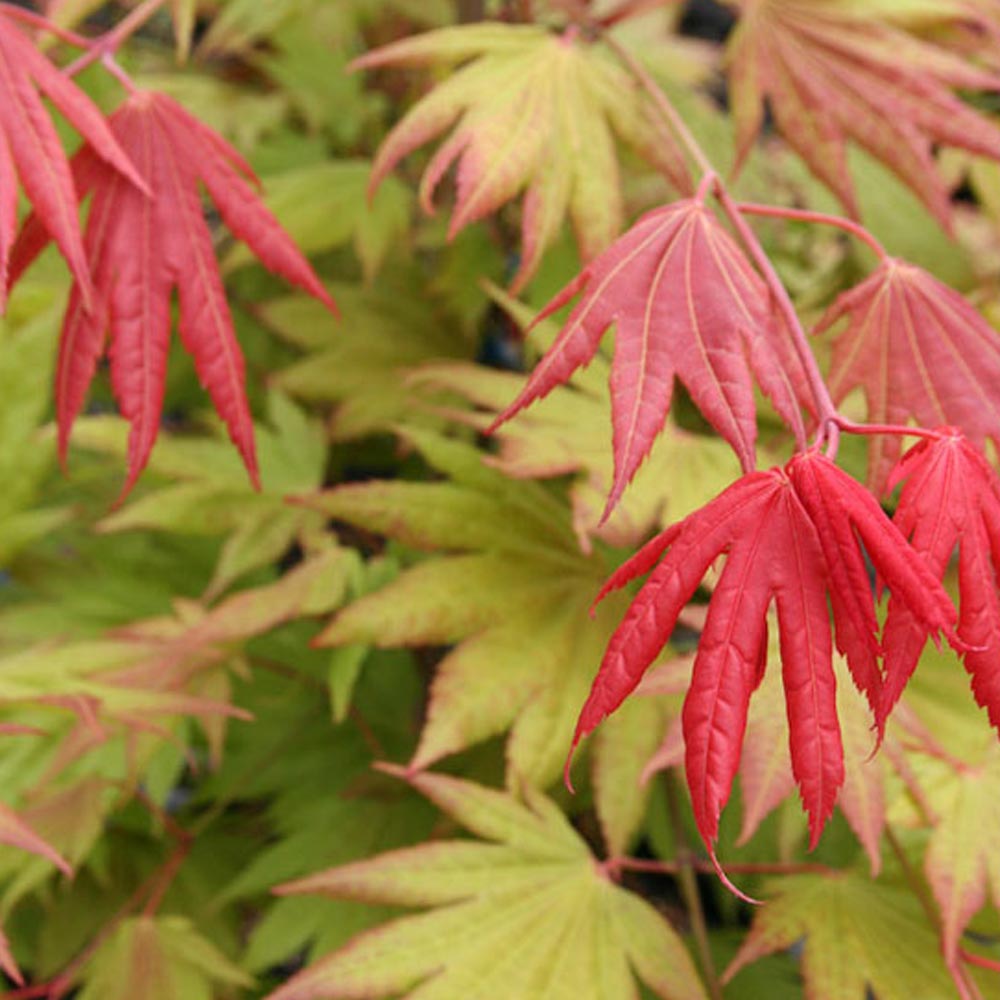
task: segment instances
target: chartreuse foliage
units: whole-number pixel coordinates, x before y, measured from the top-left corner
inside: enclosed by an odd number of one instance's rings
[[[390,1000],[1000,999],[1000,599],[1000,335],[996,332],[1000,22],[993,0],[733,0],[728,38],[690,40],[683,5],[667,0],[141,0],[51,0],[34,7],[0,5],[0,856],[0,971],[10,1000]]]

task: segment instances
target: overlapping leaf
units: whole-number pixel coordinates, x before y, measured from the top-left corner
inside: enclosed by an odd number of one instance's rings
[[[378,647],[454,645],[438,666],[431,688],[427,720],[412,766],[420,769],[445,756],[510,728],[507,750],[510,778],[545,785],[559,773],[575,716],[619,608],[603,609],[595,622],[586,613],[606,569],[600,556],[581,554],[566,507],[543,484],[511,480],[483,464],[480,451],[428,432],[410,430],[406,436],[437,471],[447,474],[451,481],[424,483],[384,481],[342,486],[302,501],[331,518],[374,531],[412,547],[440,553],[409,568],[387,586],[346,606],[322,635],[321,642],[332,645],[372,644]]]
[[[153,489],[100,520],[98,529],[109,532],[145,530],[226,536],[207,594],[217,596],[248,571],[275,564],[296,542],[306,548],[322,529],[322,518],[314,513],[285,503],[285,496],[318,488],[324,475],[327,453],[323,429],[280,393],[272,392],[268,400],[269,423],[256,429],[261,472],[261,492],[248,492],[239,459],[223,441],[164,435],[151,458],[148,471],[168,484]],[[109,417],[90,417],[77,422],[74,438],[79,446],[120,457],[127,455],[128,437],[125,422]]]
[[[859,386],[866,396],[870,423],[904,424],[912,419],[922,426],[956,425],[980,448],[988,438],[1000,444],[1000,401],[995,388],[1000,384],[1000,336],[962,296],[921,269],[899,260],[887,259],[866,280],[837,299],[815,329],[819,333],[846,317],[849,326],[835,341],[829,387],[837,403]],[[901,439],[894,434],[874,437],[869,455],[868,480],[873,489],[880,493],[901,451]]]
[[[769,666],[750,704],[745,736],[739,762],[742,820],[738,843],[743,844],[751,839],[763,820],[795,790],[795,783],[789,753],[789,731],[780,676],[780,653],[772,622],[769,631]],[[836,678],[836,705],[844,752],[844,781],[836,802],[867,853],[873,874],[877,873],[881,865],[880,841],[886,818],[885,772],[884,757],[872,755],[874,741],[871,709],[855,689],[843,658],[834,656],[834,671]],[[679,717],[671,723],[658,750],[649,761],[643,773],[646,780],[656,770],[681,765],[684,760],[684,744]],[[638,697],[624,703],[622,710],[633,701],[646,699]],[[604,727],[597,731],[598,739]]]
[[[745,965],[777,951],[791,948],[804,940],[801,969],[807,998],[848,1000],[864,1000],[874,994],[881,1000],[910,1000],[914,997],[953,997],[955,989],[942,960],[936,937],[913,894],[849,872],[835,875],[804,875],[786,878],[771,883],[775,893],[757,913],[752,929],[725,976],[730,979]]]
[[[977,703],[986,708],[992,725],[1000,729],[1000,490],[1000,480],[985,458],[957,433],[934,440],[923,440],[905,454],[892,479],[904,483],[894,520],[937,577],[943,578],[958,546],[959,615],[958,634],[968,647],[963,658]],[[885,630],[887,647],[886,684],[878,717],[881,725],[915,669],[926,639],[903,604],[892,598]]]
[[[126,491],[132,486],[146,464],[159,430],[171,325],[170,302],[174,288],[179,292],[180,335],[254,482],[258,477],[252,422],[245,392],[244,364],[215,259],[211,234],[203,215],[199,187],[203,183],[231,231],[250,245],[267,267],[333,308],[333,303],[309,265],[258,198],[249,166],[226,142],[165,95],[137,91],[110,118],[111,131],[132,159],[151,193],[146,196],[100,162],[89,145],[73,161],[79,196],[93,192],[85,245],[96,283],[97,306],[86,311],[86,286],[75,284],[64,320],[56,378],[56,402],[61,453],[65,453],[72,423],[82,406],[109,333],[112,386],[123,414],[131,424]],[[28,220],[19,240],[13,272],[15,280],[48,240],[38,217]]]
[[[283,887],[282,892],[309,893],[405,906],[434,907],[427,913],[406,917],[355,938],[348,946],[301,972],[272,994],[269,1000],[321,1000],[325,998],[377,998],[402,995],[454,1000],[473,994],[541,1000],[569,995],[586,1000],[638,997],[637,978],[664,1000],[695,1000],[705,995],[691,960],[674,930],[649,903],[612,883],[582,840],[553,802],[528,788],[523,804],[511,796],[451,777],[426,774],[411,779],[417,788],[479,839],[434,842],[326,871]]]
[[[827,184],[855,216],[859,208],[846,158],[848,141],[857,143],[895,172],[945,225],[950,218],[948,188],[936,168],[932,149],[938,145],[954,146],[1000,159],[1000,129],[953,93],[956,88],[996,90],[1000,79],[957,53],[906,31],[892,21],[892,5],[860,5],[847,0],[740,0],[740,20],[729,47],[730,80],[739,150],[744,156],[763,125],[765,98],[785,138],[819,178]],[[956,6],[946,13],[956,22],[969,14],[972,5]],[[987,50],[988,32],[973,43]]]
[[[127,1000],[140,995],[151,1000],[211,1000],[218,995],[217,986],[250,988],[253,981],[198,932],[190,920],[183,917],[143,915],[121,921],[102,943],[82,972],[81,1000]]]
[[[658,536],[613,575],[603,588],[605,593],[656,567],[609,642],[600,670],[578,720],[575,741],[592,730],[627,697],[668,638],[681,611],[718,555],[727,559],[712,596],[683,713],[687,773],[698,828],[709,847],[716,838],[719,816],[737,772],[751,694],[758,687],[767,659],[766,613],[773,599],[777,609],[793,771],[809,818],[811,841],[814,846],[843,782],[843,749],[837,715],[828,594],[832,600],[838,646],[845,651],[856,684],[875,700],[880,677],[871,671],[875,619],[870,588],[850,597],[833,594],[864,567],[859,540],[895,595],[912,609],[920,628],[952,634],[956,613],[938,581],[881,511],[871,495],[819,453],[811,452],[795,457],[786,468],[746,475],[700,510]]]
[[[631,76],[602,50],[571,31],[559,37],[538,26],[507,26],[494,23],[449,28],[405,39],[366,54],[353,65],[364,68],[464,63],[408,113],[389,135],[374,161],[373,187],[405,156],[455,126],[426,169],[421,184],[421,200],[428,212],[440,181],[457,161],[457,199],[451,221],[451,233],[489,214],[524,190],[521,265],[512,288],[522,287],[536,272],[542,255],[557,236],[567,213],[571,217],[583,257],[589,258],[604,250],[622,231],[624,216],[615,143],[615,133],[637,146],[685,195],[692,190],[685,163],[670,133],[661,127]]]
[[[972,919],[988,900],[1000,909],[1000,762],[996,743],[991,741],[985,753],[968,761],[969,766],[959,769],[943,768],[936,781],[927,785],[928,802],[934,811],[934,825],[924,858],[924,870],[941,912],[942,923],[941,930],[944,955],[950,965],[957,964],[960,939]]]
[[[402,268],[395,268],[395,282],[385,273],[372,289],[348,285],[334,285],[335,292],[344,309],[345,320],[334,330],[320,304],[302,296],[275,299],[260,306],[258,316],[269,329],[305,353],[274,377],[275,384],[305,403],[336,403],[330,423],[330,433],[335,441],[345,441],[388,430],[398,423],[440,426],[444,422],[429,411],[427,393],[416,391],[407,380],[411,368],[430,359],[470,358],[475,350],[474,341],[429,304],[423,286],[425,278],[414,269],[398,280]]]
[[[0,12],[0,311],[7,299],[8,267],[17,228],[18,179],[36,211],[40,226],[57,244],[78,283],[82,303],[94,304],[94,292],[88,260],[79,228],[77,199],[67,158],[37,90],[42,91],[90,144],[92,155],[122,187],[138,198],[148,188],[97,108],[77,86],[50,63],[4,12]]]
[[[799,406],[812,407],[803,371],[772,312],[770,293],[737,245],[701,200],[692,198],[649,212],[542,309],[541,319],[582,295],[558,336],[515,401],[498,417],[498,425],[552,390],[593,358],[608,327],[615,326],[615,349],[611,372],[613,443],[616,470],[607,509],[613,507],[651,449],[669,411],[675,377],[680,378],[707,419],[734,448],[745,471],[754,467],[757,424],[751,371],[801,442],[805,438]]]

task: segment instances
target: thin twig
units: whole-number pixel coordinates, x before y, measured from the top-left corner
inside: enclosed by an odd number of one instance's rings
[[[764,279],[784,320],[803,368],[818,410],[819,424],[817,445],[826,443],[828,454],[834,458],[839,441],[839,427],[836,422],[838,414],[791,299],[756,235],[747,223],[723,182],[715,176],[716,198]],[[610,35],[605,35],[604,40],[630,71],[651,99],[663,118],[700,170],[703,176],[716,174],[712,164],[689,128],[654,78],[635,56]]]
[[[882,260],[888,258],[889,254],[875,236],[858,223],[842,217],[815,211],[752,203],[739,202],[736,207],[743,214],[820,224],[838,228],[864,242]]]
[[[113,57],[122,44],[137,31],[161,9],[167,0],[144,0],[110,31],[89,43],[89,50],[64,69],[66,75],[72,77],[97,61],[105,61],[107,57]]]
[[[676,874],[689,918],[699,960],[710,997],[714,1000],[723,1000],[721,981],[715,966],[710,947],[707,925],[697,883],[693,856],[688,846],[675,775],[668,772],[665,777],[668,812],[670,817],[678,863]]]

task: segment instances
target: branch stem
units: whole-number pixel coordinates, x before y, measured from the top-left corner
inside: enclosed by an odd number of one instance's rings
[[[872,249],[881,261],[890,256],[880,242],[867,230],[859,224],[845,218],[815,211],[753,203],[739,202],[736,207],[741,214],[767,217],[825,225],[838,228],[855,237]]]
[[[711,953],[707,925],[698,887],[693,856],[687,841],[676,778],[673,773],[668,772],[665,776],[667,803],[677,858],[677,868],[676,875],[691,925],[696,950],[711,1000],[723,1000],[721,981]]]
[[[89,50],[64,69],[66,75],[72,77],[99,60],[110,70],[112,64],[117,67],[117,63],[109,64],[108,57],[113,58],[121,45],[155,15],[167,0],[145,0],[136,7],[112,29],[105,34],[88,43]],[[118,67],[119,72],[114,74],[121,82],[124,71]],[[129,79],[127,87],[134,91],[134,86]]]
[[[713,176],[715,195],[723,211],[730,221],[765,281],[784,321],[806,375],[817,409],[819,424],[817,444],[826,444],[830,458],[835,456],[839,439],[838,414],[791,299],[756,235],[741,214],[740,209],[717,174],[708,157],[689,128],[654,78],[638,59],[615,39],[606,33],[605,41],[621,60],[648,95],[665,121],[704,176]]]

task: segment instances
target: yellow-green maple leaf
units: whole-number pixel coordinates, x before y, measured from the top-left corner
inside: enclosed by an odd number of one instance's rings
[[[431,213],[434,189],[457,161],[457,196],[450,227],[452,236],[469,223],[485,217],[523,191],[521,263],[512,288],[522,287],[535,273],[545,249],[556,239],[565,217],[570,215],[583,258],[590,258],[606,248],[620,233],[625,219],[614,136],[623,137],[662,170],[680,191],[690,193],[691,183],[683,157],[629,73],[612,58],[603,46],[588,42],[572,30],[558,36],[539,26],[484,23],[443,29],[407,38],[373,51],[356,60],[355,67],[461,65],[407,113],[385,140],[373,166],[373,189],[404,156],[455,126],[429,163],[421,183],[421,203]]]
[[[804,941],[801,965],[806,997],[815,1000],[865,1000],[873,994],[880,1000],[907,1000],[955,996],[954,987],[943,962],[934,930],[928,923],[916,897],[904,890],[849,871],[830,875],[804,875],[784,878],[768,883],[775,894],[758,911],[752,928],[726,974],[729,979],[746,964]]]
[[[472,447],[430,432],[409,429],[404,436],[447,481],[425,483],[382,481],[342,486],[301,500],[317,511],[436,555],[409,568],[387,586],[346,606],[320,638],[329,645],[373,644],[380,647],[454,645],[439,665],[432,687],[427,721],[412,766],[420,768],[511,727],[507,750],[510,778],[544,785],[560,773],[576,717],[623,604],[612,598],[592,619],[587,612],[608,570],[602,557],[581,552],[564,502],[542,484],[512,480],[483,463],[483,454]]]
[[[279,890],[431,909],[362,934],[343,948],[300,973],[273,994],[268,1000],[368,1000],[400,995],[427,1000],[515,997],[519,1000],[636,1000],[638,977],[662,1000],[702,1000],[705,994],[686,949],[668,922],[647,902],[615,884],[554,802],[527,787],[524,801],[466,781],[440,775],[424,774],[410,778],[417,789],[480,839],[433,842],[332,869],[288,885]]]

